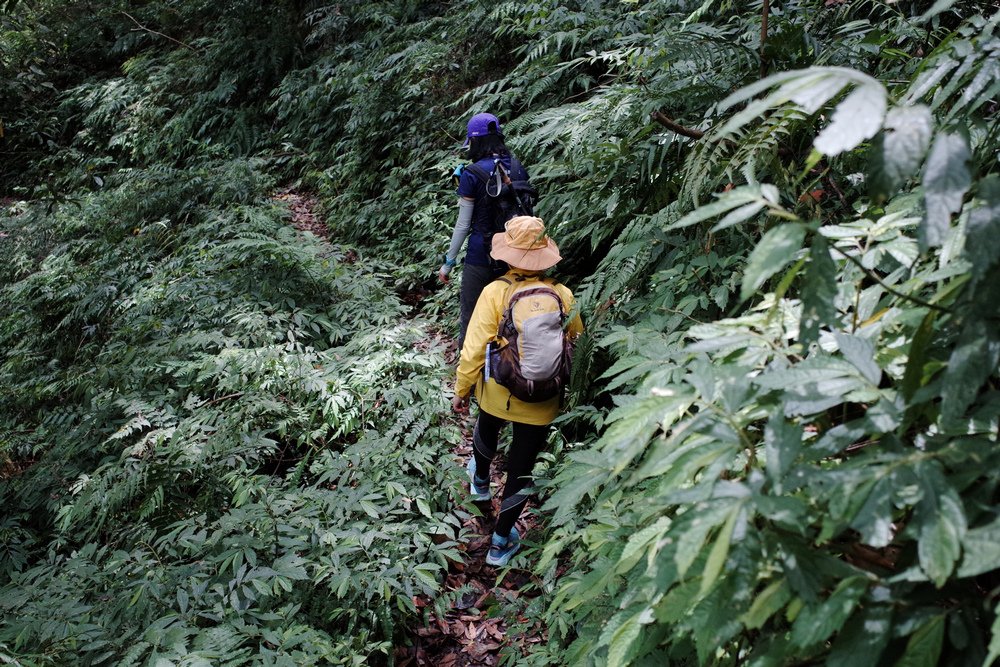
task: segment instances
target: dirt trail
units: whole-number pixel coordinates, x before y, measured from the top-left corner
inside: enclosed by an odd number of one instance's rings
[[[310,232],[316,236],[325,240],[330,241],[329,228],[321,221],[317,212],[319,205],[318,199],[314,195],[300,193],[290,189],[281,189],[274,194],[273,199],[283,202],[287,205],[291,214],[291,224],[297,229]]]
[[[477,505],[483,516],[470,518],[464,525],[475,536],[464,546],[467,556],[466,563],[452,563],[444,582],[444,591],[468,590],[440,617],[428,609],[430,601],[419,597],[414,600],[418,607],[428,611],[429,624],[410,629],[410,646],[399,646],[394,653],[399,667],[425,666],[438,667],[493,667],[499,664],[499,652],[505,647],[514,645],[516,654],[521,654],[528,644],[545,641],[539,629],[513,636],[508,635],[508,623],[515,620],[520,627],[528,626],[528,618],[508,619],[503,610],[522,595],[522,587],[532,579],[530,573],[517,567],[527,563],[523,554],[517,554],[500,582],[496,581],[501,571],[486,565],[485,560],[495,517],[499,511],[505,463],[502,457],[504,437],[502,433],[501,449],[491,471],[493,499]],[[274,199],[286,203],[291,213],[291,225],[329,241],[329,231],[318,215],[319,203],[316,197],[284,188],[274,195]],[[463,467],[471,453],[471,429],[475,420],[469,416],[463,422],[463,443],[453,450],[456,461]],[[536,516],[530,512],[530,504],[517,523],[518,532],[529,541],[540,533]],[[452,366],[456,361],[455,342],[451,339],[445,357]]]
[[[419,666],[448,667],[492,667],[499,664],[499,653],[505,647],[513,647],[515,655],[523,654],[527,644],[542,642],[544,638],[539,629],[508,635],[508,627],[513,620],[522,628],[532,625],[527,618],[507,619],[505,607],[512,607],[522,595],[522,587],[531,581],[530,571],[518,569],[528,563],[522,553],[515,555],[509,568],[498,583],[502,571],[485,564],[493,523],[499,509],[505,463],[500,453],[495,461],[491,473],[493,497],[491,501],[476,504],[484,516],[470,518],[464,525],[475,536],[465,546],[467,562],[452,564],[445,581],[445,591],[469,590],[440,617],[431,612],[428,625],[416,629],[412,636],[413,646],[399,649],[396,655],[401,667]],[[467,418],[463,427],[463,443],[453,450],[456,460],[463,466],[472,452],[470,431],[475,419]],[[527,509],[516,524],[520,534],[530,540],[540,533],[536,516]],[[503,449],[503,435],[501,435],[501,453]]]

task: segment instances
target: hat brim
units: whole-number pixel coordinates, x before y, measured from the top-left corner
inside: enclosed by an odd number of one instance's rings
[[[465,140],[461,145],[461,148],[466,149],[470,148],[471,138],[475,137],[490,136],[491,133],[474,133],[474,134],[467,136]],[[497,136],[502,140],[504,136],[501,132],[492,133],[492,137],[493,136]]]
[[[505,232],[495,233],[492,239],[492,248],[490,254],[492,258],[506,262],[509,266],[526,270],[544,270],[556,265],[561,259],[558,247],[552,239],[547,237],[545,246],[528,250],[511,247],[507,242]]]

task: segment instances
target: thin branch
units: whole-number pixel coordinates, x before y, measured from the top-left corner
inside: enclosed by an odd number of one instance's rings
[[[824,179],[827,184],[835,193],[838,197],[844,210],[850,210],[851,208],[842,191],[836,184],[833,178],[829,173],[829,168],[823,174]]]
[[[770,0],[763,0],[762,11],[762,15],[759,56],[760,60],[760,78],[764,78],[766,74],[768,63],[765,54],[765,47],[768,34],[768,23],[770,7]]]
[[[868,277],[893,295],[921,306],[942,312],[952,314],[951,309],[928,302],[919,298],[899,291],[887,284],[876,275],[863,266],[860,260],[842,250],[834,245],[829,246],[836,251],[842,256],[856,266]]]
[[[140,23],[137,19],[127,12],[123,10],[120,12],[135,23],[138,29],[164,38],[181,46],[196,52],[198,50],[194,47],[163,33],[149,28]]]
[[[691,267],[691,272],[701,285],[706,291],[710,291],[710,288],[698,273],[696,267]]]
[[[695,128],[690,128],[682,125],[670,118],[660,111],[653,111],[650,115],[651,119],[672,131],[680,135],[695,139],[700,139],[704,136],[705,132]]]
[[[234,398],[242,397],[245,392],[237,392],[229,394],[217,398],[202,402],[198,407],[202,407],[214,405],[223,401],[228,400]]]

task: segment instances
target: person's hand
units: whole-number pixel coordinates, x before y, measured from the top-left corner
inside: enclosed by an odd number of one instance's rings
[[[448,257],[447,252],[444,256],[444,262],[439,270],[439,280],[443,283],[449,283],[449,275],[452,269],[456,264],[456,259]]]
[[[454,413],[461,415],[467,414],[469,409],[469,397],[461,397],[456,394],[452,399],[452,409]]]

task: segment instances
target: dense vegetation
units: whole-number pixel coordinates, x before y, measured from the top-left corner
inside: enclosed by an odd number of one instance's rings
[[[497,114],[544,196],[538,209],[563,249],[561,277],[577,291],[589,333],[578,346],[570,406],[540,471],[548,529],[517,562],[536,574],[514,612],[548,639],[527,649],[512,635],[502,657],[512,665],[990,665],[1000,654],[1000,447],[1000,13],[988,2],[837,0],[752,4],[650,0],[646,2],[364,2],[151,0],[143,3],[9,0],[0,3],[0,531],[0,662],[15,664],[384,664],[420,620],[416,595],[449,605],[441,572],[464,557],[466,507],[449,450],[461,434],[447,413],[445,341],[455,319],[456,291],[431,283],[454,218],[450,177],[467,115],[487,108]],[[292,229],[276,192],[287,185],[317,193],[334,243]]]

